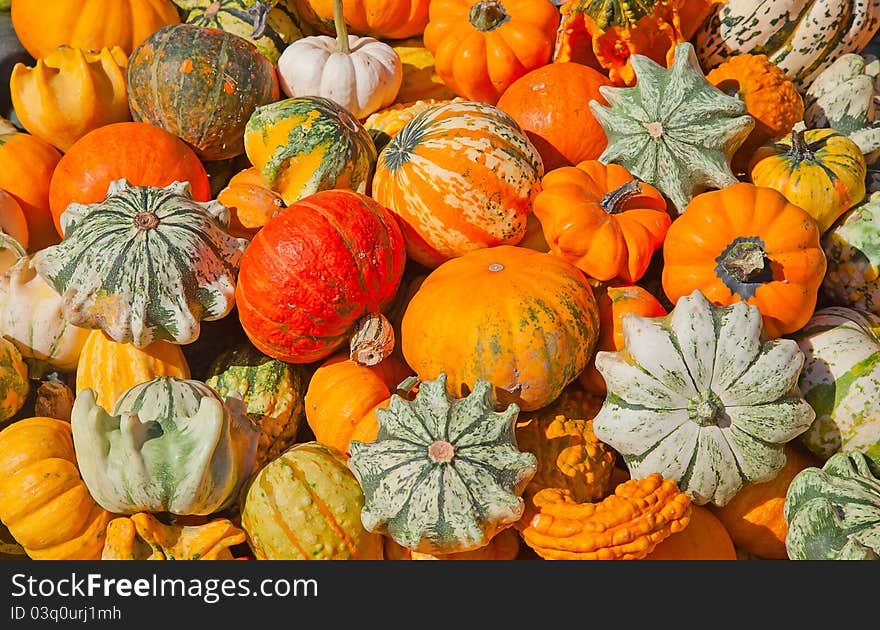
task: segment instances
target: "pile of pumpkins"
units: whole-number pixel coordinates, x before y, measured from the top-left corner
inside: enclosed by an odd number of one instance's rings
[[[0,557],[42,559],[879,559],[880,537],[880,64],[880,0],[651,0],[640,2],[516,0],[0,0]]]

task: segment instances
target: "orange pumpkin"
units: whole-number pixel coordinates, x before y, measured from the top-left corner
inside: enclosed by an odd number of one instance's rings
[[[17,201],[8,193],[0,188],[0,231],[14,238],[23,248],[27,249],[29,237],[28,228],[25,215]]]
[[[763,316],[764,332],[770,339],[796,331],[806,324],[815,309],[818,290],[826,270],[826,259],[820,244],[819,225],[806,211],[788,202],[782,194],[773,189],[740,182],[725,188],[698,194],[669,228],[663,248],[662,287],[671,303],[699,289],[708,300],[719,305],[728,305],[740,301],[757,306]]]
[[[686,527],[681,531],[673,534],[659,543],[643,560],[736,560],[737,557],[733,541],[721,521],[717,519],[709,508],[693,505],[690,520]]]
[[[343,0],[343,17],[351,32],[381,39],[398,40],[420,35],[427,24],[430,0]],[[334,0],[293,0],[296,5],[306,9],[304,17],[317,22],[316,26],[328,34],[333,32]]]
[[[223,189],[217,194],[217,200],[229,208],[231,214],[228,232],[236,237],[250,239],[264,225],[286,207],[280,195],[269,188],[264,182],[258,169],[251,167],[242,170],[234,175]]]
[[[613,163],[606,165],[596,160],[589,160],[572,167],[561,167],[546,174],[542,180],[542,187],[533,204],[533,211],[540,221],[545,238],[552,252],[576,266],[589,276],[600,281],[618,280],[631,284],[643,276],[655,251],[661,247],[672,220],[662,193],[652,186],[637,180],[622,166]]]
[[[517,79],[532,70],[550,62],[560,13],[550,0],[462,0],[434,0],[430,3],[428,20],[423,37],[425,47],[434,55],[436,71],[443,81],[459,96],[472,100],[495,104],[503,92]]]

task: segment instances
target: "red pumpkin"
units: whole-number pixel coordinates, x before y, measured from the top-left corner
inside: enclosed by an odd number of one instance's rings
[[[289,363],[308,363],[326,358],[347,341],[358,318],[366,313],[381,312],[389,306],[401,280],[406,260],[405,245],[401,231],[390,211],[369,197],[351,190],[336,189],[319,192],[299,200],[268,221],[254,237],[242,256],[236,290],[237,311],[243,328],[253,344],[265,354]]]

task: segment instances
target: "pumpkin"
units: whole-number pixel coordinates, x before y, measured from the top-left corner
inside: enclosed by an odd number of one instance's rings
[[[25,215],[28,231],[28,252],[35,252],[59,241],[60,237],[54,228],[50,205],[50,182],[63,154],[50,144],[30,134],[14,132],[7,134],[0,134],[0,188],[13,197]]]
[[[434,55],[436,71],[446,85],[457,95],[467,99],[491,104],[495,104],[504,91],[517,79],[529,71],[551,62],[556,31],[559,24],[559,12],[550,0],[433,0],[430,4],[427,23],[423,35],[424,45]]]
[[[53,172],[48,190],[48,201],[57,234],[63,235],[60,218],[70,203],[91,204],[105,200],[111,181],[126,179],[131,185],[165,187],[176,181],[185,181],[190,183],[194,201],[205,202],[213,199],[206,170],[192,149],[178,137],[156,126],[141,122],[120,122],[102,126],[81,137],[61,158]]]
[[[450,395],[462,397],[480,378],[494,384],[496,397],[504,404],[515,402],[522,411],[532,411],[546,406],[558,397],[564,387],[576,379],[590,359],[598,335],[598,311],[591,287],[577,267],[554,255],[514,246],[499,246],[481,249],[451,260],[431,272],[423,281],[409,303],[402,319],[400,344],[407,363],[422,380],[431,380],[445,372]]]
[[[131,120],[128,102],[125,75],[128,58],[121,47],[105,48],[96,52],[61,46],[31,67],[21,64],[16,65],[9,83],[13,105],[22,124],[27,131],[65,152],[80,138],[90,131],[104,125]]]
[[[149,513],[139,512],[127,517],[114,518],[107,524],[106,541],[101,555],[101,560],[233,560],[230,547],[244,543],[246,539],[245,532],[225,518],[217,518],[200,525],[166,525]]]
[[[95,560],[100,559],[105,540],[104,535],[107,524],[115,516],[99,506],[91,496],[77,469],[77,461],[71,436],[71,425],[65,421],[43,417],[30,417],[15,422],[0,431],[0,519],[31,559],[54,559]]]
[[[792,203],[806,210],[817,222],[822,233],[826,232],[841,214],[865,198],[866,163],[860,148],[854,141],[832,129],[793,130],[788,138],[765,144],[753,154],[749,169],[750,180],[756,185],[769,187],[779,191]]]
[[[821,292],[830,303],[880,314],[880,249],[875,236],[880,225],[880,193],[872,193],[870,197],[861,204],[844,213],[840,219],[822,238],[822,246],[827,262],[827,271],[822,281]]]
[[[516,122],[497,107],[477,102],[461,101],[434,106],[418,114],[398,132],[379,154],[372,183],[372,197],[396,214],[405,238],[408,257],[425,267],[434,268],[443,262],[479,248],[517,244],[524,236],[527,218],[544,172],[540,155]]]
[[[824,463],[836,452],[857,450],[862,451],[880,465],[880,433],[876,420],[880,398],[877,393],[880,388],[880,339],[880,316],[870,312],[838,306],[832,306],[817,310],[804,327],[792,335],[805,355],[805,364],[800,379],[801,392],[817,413],[815,421],[799,440]]]
[[[420,382],[418,393],[412,402],[393,394],[388,407],[376,410],[379,429],[375,440],[367,443],[354,440],[350,442],[351,457],[347,463],[365,494],[361,520],[367,530],[389,536],[397,543],[416,552],[433,554],[464,552],[483,547],[497,534],[518,520],[524,509],[522,493],[538,467],[535,455],[517,449],[514,427],[519,408],[513,403],[497,412],[492,385],[481,378],[465,398],[453,398],[447,393],[446,376],[441,374],[437,379]]]
[[[30,388],[28,377],[28,369],[15,345],[4,337],[0,337],[0,423],[10,419],[23,407]]]
[[[547,64],[528,72],[514,81],[501,95],[496,105],[511,116],[526,133],[540,155],[546,172],[562,166],[573,166],[583,161],[597,159],[608,144],[605,132],[596,120],[588,105],[591,100],[608,105],[598,88],[610,84],[608,78],[593,68],[573,62],[559,62]]]
[[[396,104],[413,102],[421,100],[450,100],[456,97],[455,93],[446,85],[436,72],[433,54],[425,47],[421,35],[414,37],[388,42],[400,58],[402,63],[402,81],[395,102]]]
[[[312,194],[329,189],[350,189],[366,195],[376,160],[376,149],[366,129],[344,108],[332,100],[318,96],[305,96],[282,100],[257,108],[248,120],[244,133],[244,144],[247,157],[259,171],[265,183],[280,195],[285,205],[290,205]]]
[[[228,230],[231,235],[241,238],[251,239],[259,229],[286,207],[280,195],[266,186],[258,170],[252,166],[241,170],[231,177],[228,183],[216,196],[217,200],[229,209],[231,216]]]
[[[71,372],[75,370],[90,331],[72,324],[63,313],[63,299],[36,271],[33,256],[24,256],[4,274],[0,276],[0,330],[3,336],[15,345],[27,365],[31,378],[39,378],[52,371]]]
[[[759,308],[740,302],[724,307],[713,305],[699,290],[679,299],[668,316],[647,318],[632,314],[623,319],[624,350],[597,353],[595,363],[607,386],[607,396],[592,425],[596,436],[621,454],[633,479],[656,473],[674,481],[698,505],[713,504],[724,507],[746,483],[768,481],[778,474],[785,462],[784,445],[808,429],[816,414],[798,390],[798,379],[805,357],[794,340],[786,339],[764,340]]]
[[[343,0],[343,18],[354,32],[380,39],[395,40],[408,38],[421,34],[427,23],[430,0]],[[306,3],[319,23],[330,24],[334,17],[334,0],[292,0]]]
[[[390,537],[384,536],[384,560],[391,560],[516,560],[521,548],[521,539],[516,530],[512,528],[508,528],[501,531],[484,546],[471,551],[446,554],[432,554],[415,552],[398,544]]]
[[[804,99],[792,82],[777,65],[769,60],[766,55],[754,54],[733,55],[706,74],[707,80],[726,94],[740,98],[745,103],[747,113],[756,121],[753,130],[733,156],[732,163],[737,174],[745,171],[752,155],[761,145],[789,134],[795,125],[804,118]]]
[[[13,241],[22,249],[27,249],[29,238],[27,222],[24,212],[18,202],[7,192],[0,190],[0,232],[4,243],[8,243],[7,247],[18,249],[8,241]]]
[[[807,468],[820,466],[821,462],[798,444],[790,443],[784,447],[785,465],[773,479],[765,482],[747,484],[723,507],[711,506],[712,513],[719,520],[737,548],[761,558],[770,559],[788,559],[785,543],[788,527],[784,517],[784,504],[787,491],[792,481],[799,472]]]
[[[670,199],[678,213],[682,213],[694,195],[707,189],[726,187],[737,182],[730,168],[731,158],[751,132],[756,122],[748,115],[744,102],[719,90],[706,79],[690,43],[686,42],[675,46],[675,60],[668,69],[639,54],[629,57],[637,79],[634,87],[600,87],[599,91],[608,103],[607,107],[596,101],[589,103],[592,113],[606,132],[609,143],[598,159],[604,163],[614,162],[624,166],[632,175],[654,186]]]
[[[86,389],[94,390],[96,397],[96,404],[108,410],[112,409],[120,397],[130,388],[160,376],[166,376],[187,379],[191,377],[190,370],[180,345],[161,340],[155,341],[144,347],[140,348],[130,343],[120,343],[113,340],[101,329],[88,331],[76,366],[75,391],[78,396]]]
[[[268,357],[246,342],[241,342],[220,352],[208,369],[209,376],[203,381],[222,397],[238,394],[244,402],[247,414],[259,430],[255,467],[259,468],[275,458],[294,443],[298,429],[305,414],[304,397],[310,377],[309,371],[301,366],[288,364]]]
[[[788,527],[786,546],[788,557],[793,560],[880,560],[880,544],[877,539],[880,532],[880,478],[870,464],[869,458],[859,451],[836,453],[820,468],[813,467],[803,470],[792,480],[785,498],[784,514]]]
[[[764,332],[772,338],[797,331],[809,320],[816,305],[817,294],[827,265],[820,243],[820,231],[816,222],[806,211],[788,201],[774,189],[741,182],[721,190],[701,193],[689,204],[686,213],[674,220],[667,233],[663,248],[662,288],[672,303],[698,289],[712,302],[723,305],[741,301],[758,307],[763,317]]]
[[[346,466],[346,457],[337,450],[314,441],[295,444],[258,471],[247,490],[242,505],[241,522],[251,548],[257,560],[381,560],[383,556],[383,540],[380,535],[368,532],[361,523],[360,515],[365,498],[356,479]]]
[[[299,39],[285,48],[276,65],[281,89],[287,97],[322,96],[336,102],[358,119],[363,119],[376,111],[394,103],[402,81],[402,61],[390,45],[374,38],[349,35],[342,14],[342,0],[333,0],[337,36],[316,35]]]
[[[656,250],[660,249],[672,220],[663,195],[654,187],[636,180],[624,167],[613,163],[606,165],[596,159],[579,163],[576,167],[560,167],[545,175],[541,183],[541,190],[534,200],[533,211],[541,223],[543,234],[551,252],[576,266],[588,276],[599,281],[619,281],[629,284],[636,282],[644,275]]]
[[[180,344],[190,343],[198,337],[201,319],[221,319],[232,310],[239,261],[248,241],[229,236],[224,229],[229,219],[229,210],[217,201],[201,203],[193,200],[189,183],[176,182],[165,188],[133,186],[123,179],[110,184],[106,200],[93,204],[71,204],[61,216],[61,226],[66,238],[59,244],[34,254],[34,267],[64,298],[63,313],[76,326],[104,330],[115,342],[135,344],[140,349],[157,340],[168,340]],[[100,237],[103,244],[94,248],[94,239]]]
[[[30,56],[21,44],[13,27],[10,15],[6,13],[0,12],[0,85],[8,87],[10,77],[15,65],[22,63],[28,65],[34,63],[34,59]],[[0,117],[11,118],[15,115],[12,107],[11,94],[6,88],[0,91]],[[0,131],[0,133],[8,133],[8,131]],[[6,0],[0,0],[1,5]]]
[[[400,102],[379,110],[368,116],[363,124],[373,140],[377,151],[381,151],[400,130],[418,114],[436,105],[441,105],[451,102],[452,99],[443,100],[427,99],[413,102]]]
[[[880,27],[880,4],[874,1],[826,0],[728,0],[715,6],[709,17],[694,34],[693,39],[702,66],[711,69],[733,55],[747,53],[763,53],[790,78],[798,89],[806,88],[819,73],[843,54],[861,51]]]
[[[115,513],[158,512],[205,515],[219,511],[234,504],[245,481],[253,471],[258,433],[253,423],[247,416],[240,398],[222,398],[203,382],[166,376],[159,376],[128,389],[120,396],[110,412],[97,404],[95,390],[85,389],[76,396],[71,416],[73,439],[81,474],[91,494],[100,505]]]
[[[147,122],[167,130],[188,143],[202,160],[217,160],[230,158],[244,153],[243,133],[250,117],[257,107],[278,101],[280,93],[275,67],[251,42],[225,31],[188,24],[176,24],[159,29],[135,49],[130,56],[127,72],[129,104],[133,120]]]
[[[340,189],[315,193],[293,204],[266,224],[253,238],[242,257],[236,290],[237,313],[242,327],[255,347],[273,358],[292,363],[309,363],[326,358],[348,341],[356,321],[364,314],[382,311],[389,306],[400,282],[406,260],[403,238],[392,214],[369,197],[353,191]]]
[[[660,542],[650,553],[645,556],[643,560],[737,560],[734,542],[722,523],[707,507],[692,506],[690,520],[685,528]]]

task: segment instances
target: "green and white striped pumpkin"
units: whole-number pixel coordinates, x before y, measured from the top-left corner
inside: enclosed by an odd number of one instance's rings
[[[86,388],[76,397],[71,415],[73,442],[81,475],[95,501],[110,512],[124,514],[139,512],[168,512],[180,515],[205,515],[224,509],[237,501],[241,487],[253,471],[258,437],[258,430],[247,416],[240,398],[224,398],[200,381],[161,376],[129,388],[118,400],[110,413],[97,404],[94,390]]]
[[[822,245],[827,263],[827,269],[821,287],[822,291],[832,304],[854,308],[880,314],[880,193],[875,192],[862,204],[846,212],[822,238]]]
[[[460,399],[449,398],[446,389],[446,374],[442,374],[435,380],[421,382],[415,400],[409,401],[393,393],[388,408],[377,408],[378,436],[371,444],[353,440],[349,444],[351,455],[347,465],[359,482],[366,499],[360,518],[366,530],[387,535],[403,547],[422,553],[452,553],[472,550],[484,546],[499,532],[519,520],[524,510],[523,491],[537,470],[537,458],[531,453],[518,450],[513,428],[520,409],[514,403],[498,413],[491,385],[481,378],[467,397]]]
[[[824,461],[840,451],[860,450],[880,465],[880,344],[880,316],[864,311],[835,306],[817,310],[807,324],[794,336],[806,358],[799,382],[802,393],[815,411],[816,417],[811,427],[800,438],[806,447]]]
[[[29,392],[28,369],[15,345],[0,336],[0,423],[12,418],[23,406]]]
[[[821,469],[812,467],[799,472],[789,485],[785,499],[783,515],[788,526],[785,541],[788,558],[794,560],[880,560],[880,479],[868,458],[859,450],[833,455]]]
[[[699,290],[678,299],[670,315],[650,318],[627,313],[622,322],[625,346],[620,352],[599,351],[594,362],[607,385],[607,396],[593,423],[595,435],[622,455],[632,478],[643,478],[655,472],[674,481],[697,504],[726,505],[744,485],[770,480],[778,474],[785,462],[784,445],[808,429],[815,415],[798,390],[797,379],[805,358],[794,341],[787,339],[764,341],[761,314],[757,307],[740,302],[722,308],[711,304]]]
[[[732,157],[756,125],[742,100],[725,93],[706,80],[690,42],[676,45],[673,65],[667,69],[646,56],[635,54],[629,58],[637,79],[634,87],[600,86],[599,91],[608,103],[607,107],[592,99],[589,108],[606,133],[608,144],[598,159],[605,164],[616,163],[624,166],[633,175],[657,188],[672,201],[678,213],[682,213],[693,196],[708,189],[720,189],[738,182],[729,165]]]
[[[880,27],[880,0],[728,0],[718,5],[692,38],[702,65],[708,71],[733,55],[746,53],[767,55],[770,61],[779,66],[798,88],[806,88],[818,74],[843,54],[862,51]]]
[[[86,328],[101,328],[118,343],[131,343],[142,349],[157,339],[185,345],[198,338],[201,320],[215,320],[225,316],[232,310],[239,262],[248,241],[230,236],[225,230],[229,220],[229,209],[217,201],[195,202],[188,182],[175,182],[164,188],[132,186],[123,179],[111,182],[106,199],[94,204],[71,204],[61,216],[62,242],[39,251],[34,256],[35,269],[63,298],[63,314],[71,324]]]

